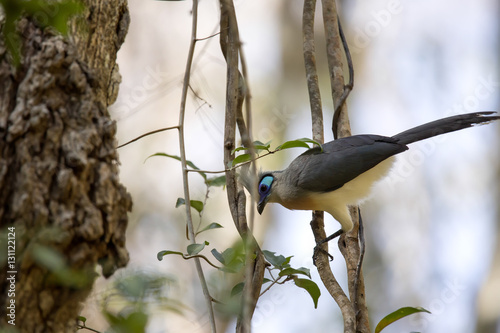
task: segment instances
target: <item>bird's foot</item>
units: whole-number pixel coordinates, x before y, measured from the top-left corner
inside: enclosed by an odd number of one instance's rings
[[[334,257],[321,247],[322,244],[326,243],[335,238],[340,236],[343,232],[343,230],[341,229],[324,239],[317,242],[315,248],[314,247],[313,259],[313,263],[316,267],[316,259],[318,252],[322,252],[326,254],[330,259],[330,261],[333,261]]]
[[[322,243],[318,243],[314,248],[313,257],[312,256],[313,262],[313,263],[316,267],[316,259],[319,252],[326,254],[329,258],[331,262],[332,260],[333,262],[334,258],[329,252],[325,250],[321,247]]]

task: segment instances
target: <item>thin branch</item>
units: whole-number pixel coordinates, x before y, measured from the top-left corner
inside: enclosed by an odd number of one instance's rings
[[[245,286],[243,292],[243,297],[246,299],[243,316],[246,326],[246,332],[250,332],[251,328],[251,321],[258,300],[261,294],[260,292],[262,288],[266,263],[262,252],[253,235],[255,215],[255,201],[251,199],[249,218],[249,225],[246,246]],[[257,173],[255,161],[256,152],[253,144],[252,131],[252,121],[251,94],[249,86],[249,79],[246,59],[240,42],[239,45],[239,51],[244,87],[244,96],[246,116],[246,135],[242,135],[242,141],[248,145],[251,159],[252,160],[250,170],[251,174],[255,176]],[[256,196],[255,190],[257,186],[252,186],[251,191],[251,198]],[[242,126],[239,126],[241,135],[242,130]]]
[[[334,138],[337,139],[338,137],[337,125],[339,120],[340,113],[344,104],[346,100],[353,88],[354,80],[354,71],[353,66],[352,59],[346,38],[343,31],[340,19],[337,14],[338,26],[339,32],[342,43],[346,57],[349,73],[349,83],[344,86],[343,92],[338,103],[335,108],[334,115],[332,123],[332,129],[334,134]]]
[[[203,173],[207,173],[214,174],[223,173],[231,170],[229,169],[228,169],[217,171],[206,170],[196,169],[187,169],[187,172]]]
[[[358,262],[356,267],[355,284],[355,290],[354,294],[358,296],[359,288],[361,287],[365,287],[360,283],[360,279],[362,271],[361,270],[365,252],[365,248],[364,227],[361,212],[361,211],[358,205],[358,214],[359,224],[358,235],[360,247],[359,253],[360,251]]]
[[[240,59],[246,76],[245,60],[241,53],[241,47],[234,5],[232,0],[220,0],[221,8],[221,27],[220,43],[222,52],[227,63],[227,75],[226,108],[224,136],[224,163],[226,167],[234,158],[234,149],[237,124],[243,142],[250,150],[252,155],[252,147],[249,130],[244,121],[242,109],[244,98],[247,97],[247,121],[250,121],[250,109],[248,88],[245,79],[238,70],[238,64]],[[243,188],[236,180],[236,175],[234,167],[226,172],[226,186],[230,211],[237,230],[245,243],[246,253],[245,285],[243,291],[241,315],[237,319],[236,332],[251,332],[251,319],[256,306],[263,280],[265,260],[247,224],[246,211],[246,198]],[[252,258],[255,252],[256,257]]]
[[[173,126],[171,127],[163,128],[148,132],[139,136],[134,139],[127,142],[116,147],[118,148],[116,149],[121,148],[129,144],[139,140],[147,136],[165,131],[179,128],[179,126]]]
[[[198,0],[193,0],[192,11],[192,27],[191,40],[186,65],[183,84],[179,116],[179,122],[178,129],[179,135],[180,153],[182,168],[182,173],[184,189],[184,194],[186,213],[187,226],[190,238],[192,244],[196,243],[195,238],[195,233],[192,220],[189,189],[187,161],[186,156],[184,134],[184,127],[185,111],[190,78],[196,42],[198,11]],[[199,277],[205,300],[208,312],[210,325],[212,333],[216,333],[216,326],[214,313],[212,303],[212,298],[209,292],[208,287],[200,261],[197,257],[194,260],[197,272]]]
[[[350,136],[351,132],[345,99],[352,87],[346,89],[343,72],[342,51],[341,42],[343,43],[346,54],[346,58],[350,61],[347,44],[339,23],[336,5],[334,0],[322,0],[323,14],[323,21],[326,34],[327,48],[327,55],[330,77],[332,97],[336,110],[336,114],[332,123],[332,128],[335,138]],[[360,256],[360,252],[358,234],[358,212],[356,207],[348,207],[354,224],[354,228],[339,238],[339,247],[346,262],[348,277],[348,286],[350,299],[350,303],[345,309],[341,309],[344,317],[344,331],[366,333],[370,332],[368,313],[365,297],[363,277],[361,273],[361,269],[357,270]],[[352,63],[349,63],[351,78],[353,81],[353,76]]]
[[[189,85],[189,88],[195,97],[200,100],[203,101],[202,107],[205,104],[209,106],[211,109],[212,107],[212,106],[208,101],[203,98],[193,89],[191,85]]]
[[[216,265],[211,262],[210,261],[206,256],[199,254],[188,256],[182,254],[182,258],[186,260],[196,258],[201,258],[205,260],[208,264],[217,269],[220,269],[223,268]]]
[[[261,292],[259,296],[261,296],[265,294],[270,288],[276,284],[282,285],[283,284],[292,279],[294,279],[289,276],[288,276],[282,281],[280,281],[280,278],[276,280],[273,280],[271,284],[265,289]]]
[[[303,15],[303,48],[304,60],[309,96],[311,111],[313,136],[313,140],[324,143],[322,105],[316,65],[315,52],[314,29],[314,18],[315,14],[316,0],[307,0],[304,2]]]
[[[77,324],[77,328],[80,329],[86,329],[93,332],[100,333],[102,332],[95,329],[89,327],[85,325],[84,321],[83,324],[84,325]]]
[[[305,0],[303,12],[303,50],[309,96],[311,108],[313,139],[322,142],[324,141],[323,126],[323,118],[319,85],[315,60],[314,21],[316,0]],[[345,322],[355,322],[354,318],[355,314],[349,300],[336,279],[331,270],[328,255],[328,243],[324,242],[321,247],[324,251],[314,252],[314,260],[319,274],[323,283],[340,308]],[[311,227],[317,244],[326,238],[326,233],[324,227],[324,212],[313,212]]]
[[[203,38],[197,38],[196,41],[203,41],[214,37],[219,35],[221,33],[219,32],[216,33],[211,35]]]
[[[327,57],[329,69],[332,99],[335,109],[339,105],[341,105],[339,113],[335,123],[332,123],[332,129],[335,135],[339,137],[351,136],[350,126],[345,103],[340,103],[345,86],[343,72],[342,51],[340,33],[338,27],[338,18],[336,6],[334,0],[322,0],[323,16],[323,20],[325,31],[327,46]]]
[[[258,156],[253,159],[241,163],[228,169],[221,170],[217,171],[206,170],[196,169],[187,169],[187,172],[205,173],[209,173],[214,174],[228,172],[244,166],[256,161],[257,160],[266,156],[273,154],[282,150],[283,149],[274,149],[276,150],[269,151],[266,153]]]

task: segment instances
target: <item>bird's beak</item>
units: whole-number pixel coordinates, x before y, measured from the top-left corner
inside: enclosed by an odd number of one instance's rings
[[[268,201],[268,196],[266,196],[262,198],[259,200],[257,207],[257,210],[259,214],[263,214],[262,213]]]

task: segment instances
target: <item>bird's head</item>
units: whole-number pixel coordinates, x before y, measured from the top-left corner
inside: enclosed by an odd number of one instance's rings
[[[279,171],[269,172],[261,172],[255,177],[251,177],[247,169],[243,169],[240,175],[240,181],[251,194],[257,202],[257,210],[261,215],[265,207],[268,202],[276,202],[276,196],[273,190],[276,186],[278,177],[280,173]],[[256,183],[255,179],[259,180]]]
[[[260,177],[260,179],[258,185],[258,198],[259,196],[257,208],[259,214],[262,214],[266,204],[270,200],[273,188],[273,182],[275,181],[275,177],[271,174],[265,174]]]

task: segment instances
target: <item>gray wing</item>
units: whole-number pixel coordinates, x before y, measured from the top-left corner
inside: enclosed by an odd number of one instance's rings
[[[318,148],[314,148],[307,151],[295,159],[284,172],[288,174],[287,176],[294,182],[297,187],[311,191],[320,192],[327,192],[335,190],[341,187],[346,183],[372,168],[389,157],[409,149],[406,145],[398,143],[397,139],[375,135],[357,135],[332,141],[323,145],[323,152]]]

